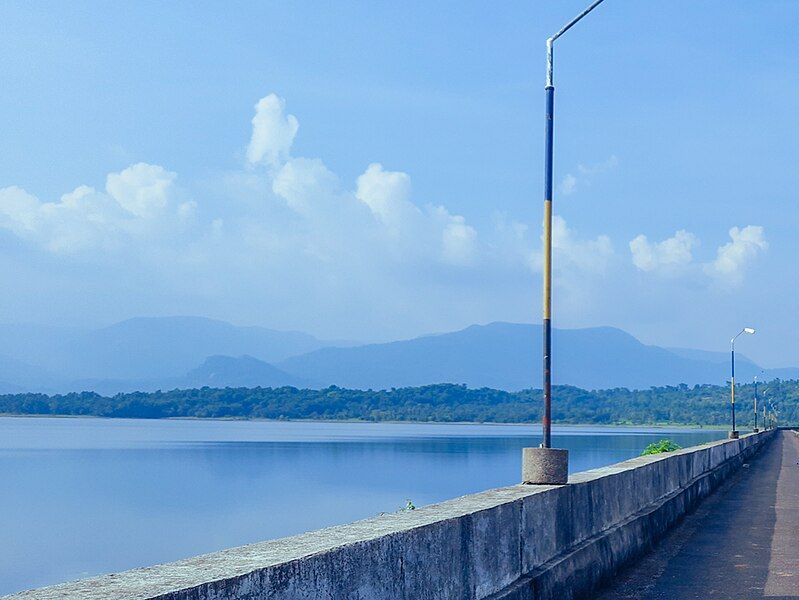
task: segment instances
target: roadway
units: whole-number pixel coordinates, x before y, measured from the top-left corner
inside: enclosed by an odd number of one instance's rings
[[[680,523],[645,556],[615,577],[611,585],[595,597],[601,600],[640,600],[782,598],[799,598],[799,438],[793,431],[780,431],[774,440]]]

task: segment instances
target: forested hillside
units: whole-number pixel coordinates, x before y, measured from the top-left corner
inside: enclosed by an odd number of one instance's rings
[[[291,387],[269,388],[209,388],[122,394],[108,397],[89,392],[50,396],[30,393],[0,396],[0,413],[27,415],[85,415],[106,417],[157,418],[191,417],[206,418],[323,419],[331,420],[477,422],[524,422],[539,421],[541,412],[541,390],[526,390],[514,393],[486,388],[472,389],[458,385],[442,384],[382,391],[365,391],[330,387],[320,390],[299,389]],[[704,385],[690,386],[683,385],[642,390],[615,389],[589,391],[570,386],[554,387],[553,415],[555,422],[578,424],[684,424],[728,425],[730,416],[729,389],[723,386]],[[799,381],[776,381],[760,385],[761,406],[764,399],[777,405],[781,424],[799,424]],[[752,421],[753,386],[743,384],[737,392],[738,424],[745,429]]]

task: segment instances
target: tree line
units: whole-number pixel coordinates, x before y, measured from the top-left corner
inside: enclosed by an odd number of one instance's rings
[[[452,383],[384,390],[365,390],[345,389],[334,386],[319,390],[290,388],[214,388],[128,393],[104,396],[91,392],[50,395],[35,393],[0,395],[0,415],[73,415],[126,418],[233,418],[389,421],[476,422],[514,423],[540,421],[542,409],[541,390],[510,392],[488,388],[472,389]],[[581,424],[632,424],[727,425],[730,419],[729,387],[715,385],[679,385],[637,390],[622,388],[590,391],[571,386],[554,386],[553,391],[553,420],[558,423]],[[780,424],[799,424],[799,381],[774,381],[760,385],[760,398],[777,403]],[[753,385],[741,385],[737,391],[737,420],[741,429],[751,424],[752,416]]]
[[[293,387],[267,388],[210,388],[117,394],[109,397],[90,392],[51,395],[34,393],[0,395],[0,415],[73,415],[154,419],[181,417],[212,418],[358,420],[367,421],[411,421],[517,423],[540,420],[542,409],[541,390],[509,392],[487,388],[470,389],[463,385],[440,384],[385,390],[351,390],[333,386],[319,390],[298,389]],[[639,390],[620,388],[590,391],[562,384],[553,388],[553,419],[558,423],[654,425],[659,424],[700,425],[727,425],[730,419],[729,388],[716,385],[668,386]],[[799,381],[775,381],[760,386],[761,406],[764,399],[777,402],[781,424],[799,423]],[[751,385],[741,385],[736,394],[739,425],[744,428],[751,423],[753,389]]]

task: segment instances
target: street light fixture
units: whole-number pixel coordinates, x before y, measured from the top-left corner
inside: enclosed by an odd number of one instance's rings
[[[758,422],[758,415],[757,411],[758,401],[758,375],[764,374],[764,370],[761,370],[759,374],[754,376],[754,420],[753,433],[759,433]]]
[[[544,216],[543,231],[543,390],[544,410],[542,420],[543,438],[541,448],[524,448],[523,453],[522,477],[524,483],[541,484],[566,484],[568,476],[568,450],[551,449],[551,314],[552,246],[553,157],[554,121],[554,107],[553,52],[554,42],[600,4],[604,0],[596,0],[546,41],[545,130]]]
[[[732,427],[728,437],[731,439],[736,439],[739,437],[739,433],[736,428],[735,413],[735,341],[741,334],[755,334],[755,329],[750,327],[745,327],[731,339],[731,405]]]

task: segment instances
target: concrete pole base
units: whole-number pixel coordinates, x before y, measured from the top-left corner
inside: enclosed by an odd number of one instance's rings
[[[522,465],[522,480],[523,484],[544,485],[559,485],[566,484],[568,480],[568,450],[547,448],[523,448]]]
[[[739,431],[735,430],[736,431],[732,431],[728,432],[728,439],[739,439]]]

